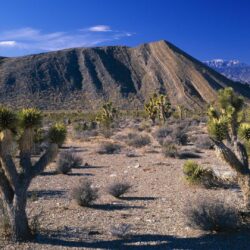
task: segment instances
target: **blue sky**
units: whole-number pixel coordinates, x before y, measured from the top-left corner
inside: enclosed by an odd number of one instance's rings
[[[16,56],[73,47],[112,45],[122,45],[135,46],[142,43],[164,39],[171,42],[188,53],[200,60],[206,60],[215,58],[232,59],[237,59],[250,64],[250,0],[244,0],[2,0],[0,4],[0,56]]]

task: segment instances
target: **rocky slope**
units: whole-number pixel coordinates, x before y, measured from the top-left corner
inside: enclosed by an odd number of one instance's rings
[[[250,84],[250,66],[237,60],[228,60],[230,61],[219,59],[213,59],[215,60],[205,61],[204,63],[215,70],[232,80]]]
[[[78,48],[14,58],[0,58],[0,103],[16,107],[31,106],[36,106],[43,109],[89,109],[97,107],[104,100],[111,99],[119,106],[134,108],[141,105],[153,92],[158,91],[162,93],[167,93],[174,104],[182,104],[189,108],[201,107],[215,99],[217,89],[227,86],[233,86],[236,91],[248,98],[250,97],[250,88],[230,80],[211,69],[168,42],[164,41],[158,41],[133,48],[117,46],[90,48]]]

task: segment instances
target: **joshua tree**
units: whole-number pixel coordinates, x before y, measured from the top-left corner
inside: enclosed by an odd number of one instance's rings
[[[244,111],[243,113],[244,102],[243,98],[236,95],[232,88],[226,88],[218,91],[218,107],[210,106],[208,113],[209,114],[208,129],[210,136],[214,142],[216,148],[220,154],[220,155],[230,166],[237,173],[237,177],[239,185],[243,193],[244,199],[244,204],[246,209],[250,209],[250,171],[248,163],[248,157],[246,149],[244,145],[244,141],[250,141],[250,124],[244,122]]]
[[[112,102],[106,102],[102,107],[96,118],[96,121],[100,123],[106,128],[110,128],[111,125],[114,121],[118,114],[118,112],[116,108],[114,107]]]
[[[187,115],[187,109],[182,105],[177,105],[176,108],[177,113],[179,118],[182,119],[184,119]]]
[[[35,109],[25,109],[18,113],[3,107],[0,110],[0,193],[4,206],[6,215],[8,219],[11,229],[13,240],[23,240],[31,238],[31,234],[26,213],[27,191],[31,183],[32,179],[42,172],[45,168],[56,156],[58,149],[58,145],[62,143],[66,136],[66,128],[61,125],[57,124],[50,128],[49,133],[49,145],[47,149],[35,163],[31,159],[31,154],[33,145],[35,128],[36,129],[41,126],[42,116],[41,112]],[[17,146],[18,146],[18,150],[12,150]]]
[[[145,105],[145,110],[149,118],[155,123],[155,122],[157,118],[161,121],[164,122],[171,116],[172,112],[171,104],[169,101],[168,97],[165,95],[158,95],[155,93],[150,99],[148,103],[146,104]]]

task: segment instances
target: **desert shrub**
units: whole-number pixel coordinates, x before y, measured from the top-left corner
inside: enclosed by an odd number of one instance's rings
[[[66,160],[67,159],[61,158],[63,159],[59,159],[59,163],[57,165],[56,172],[60,174],[67,174],[71,172],[72,170],[71,163]]]
[[[178,156],[178,146],[176,144],[172,143],[167,143],[163,145],[162,149],[162,153],[163,153],[165,157],[177,158]]]
[[[108,193],[113,196],[117,198],[121,197],[122,195],[126,193],[131,189],[131,185],[129,183],[123,182],[118,182],[111,184],[107,189]]]
[[[104,127],[100,128],[100,130],[99,130],[102,135],[106,138],[110,138],[114,133],[114,130],[111,128],[104,128],[106,127],[102,128]]]
[[[69,152],[69,157],[71,160],[72,164],[72,168],[77,168],[81,166],[83,161],[81,157],[77,154],[73,152]]]
[[[214,145],[214,144],[211,139],[210,139],[208,135],[198,135],[200,136],[196,136],[193,140],[194,145],[198,148],[201,149],[207,149],[205,150],[212,149]]]
[[[137,129],[141,132],[142,131],[151,132],[151,130],[152,124],[148,123],[150,122],[144,121],[140,123]]]
[[[57,172],[59,173],[66,174],[70,172],[72,168],[73,168],[81,166],[82,162],[82,158],[78,155],[72,151],[70,149],[69,151],[65,151],[60,154],[57,166]]]
[[[75,131],[85,131],[89,129],[87,122],[80,122],[76,124],[75,124],[73,128],[74,128]]]
[[[58,167],[60,169],[64,169],[65,167],[66,173],[68,168],[69,170],[69,171],[73,168],[75,168],[81,166],[82,162],[82,158],[73,151],[71,150],[70,150],[62,152],[59,156]]]
[[[166,126],[160,128],[156,131],[155,136],[159,143],[162,145],[166,144],[170,142],[174,143],[178,145],[186,145],[188,142],[188,138],[187,133],[189,125],[189,123],[183,121],[180,123],[171,125],[166,127]]]
[[[198,184],[207,187],[215,187],[219,185],[219,182],[217,178],[212,169],[204,168],[194,161],[190,160],[188,160],[184,163],[183,167],[183,171],[185,178],[189,183],[194,184]]]
[[[75,130],[74,133],[74,138],[79,140],[83,139],[84,140],[88,140],[91,138],[89,137],[94,137],[98,136],[98,131],[96,130],[82,130],[84,131],[79,130]]]
[[[120,153],[121,149],[121,146],[119,144],[110,142],[106,142],[108,143],[103,143],[100,147],[98,151],[99,154],[115,154]]]
[[[138,148],[143,147],[151,143],[151,140],[149,136],[147,135],[130,134],[128,136],[128,140],[127,142],[129,146],[137,147]]]
[[[98,189],[93,187],[91,182],[87,180],[82,180],[79,186],[73,189],[72,194],[72,198],[76,201],[78,205],[83,206],[90,206],[98,197]]]
[[[124,224],[123,222],[123,224],[116,226],[112,226],[110,231],[112,236],[119,237],[117,238],[121,238],[123,239],[128,237],[131,229],[131,225],[129,224]]]
[[[188,137],[186,133],[187,133],[187,127],[177,126],[176,127],[174,126],[172,130],[171,137],[176,144],[181,145],[186,145],[188,142]]]
[[[236,208],[230,205],[218,200],[202,200],[197,203],[186,210],[186,214],[188,221],[188,225],[196,229],[213,232],[213,231],[218,232],[223,232],[235,230],[240,225],[241,221],[239,214]]]
[[[92,121],[88,122],[84,121],[83,122],[79,122],[74,125],[74,131],[78,132],[87,131],[91,131],[97,129],[97,123],[96,121]]]
[[[156,131],[155,135],[158,140],[165,138],[170,135],[170,134],[172,130],[168,127],[164,127],[166,126],[160,128]]]

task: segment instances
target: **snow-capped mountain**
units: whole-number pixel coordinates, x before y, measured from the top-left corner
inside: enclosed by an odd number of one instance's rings
[[[210,67],[229,78],[235,81],[238,81],[250,84],[250,65],[248,65],[245,63],[243,63],[238,60],[229,60],[217,59],[213,59],[215,60],[204,61],[205,64]]]

